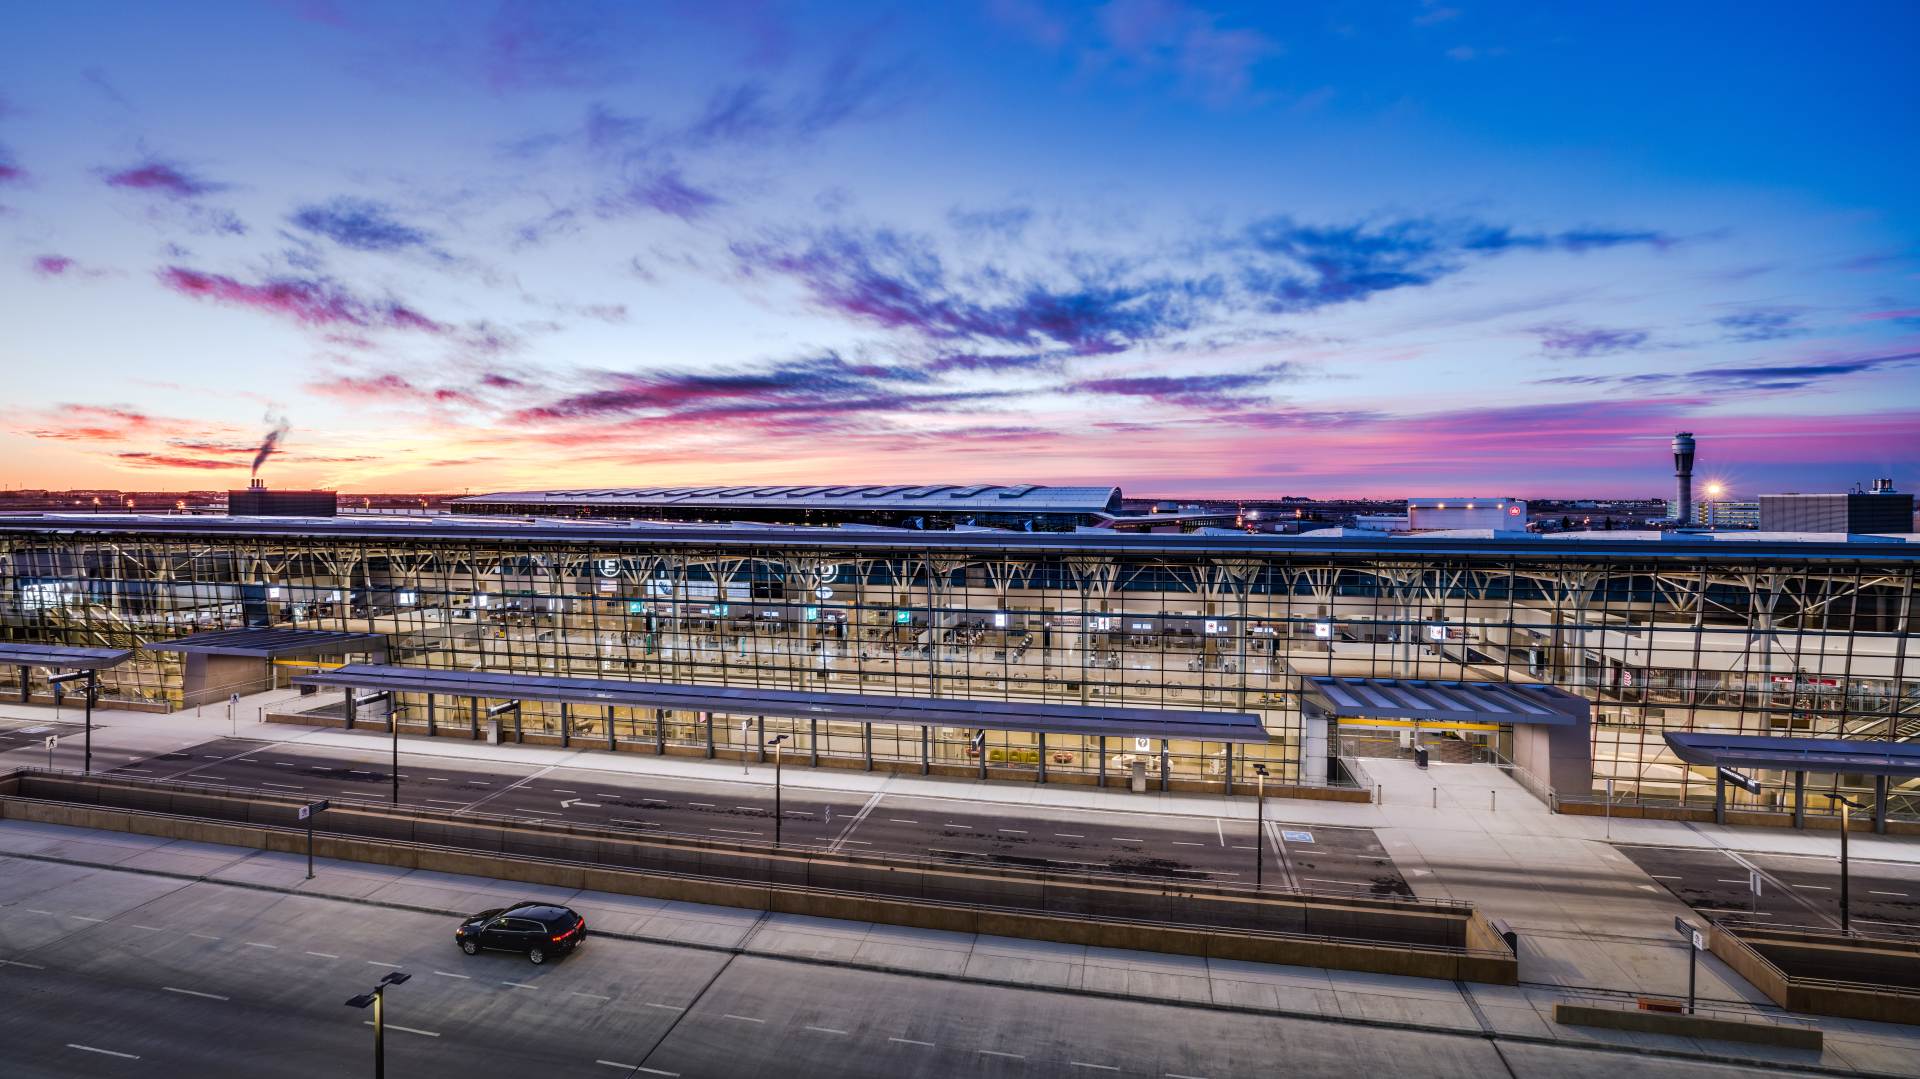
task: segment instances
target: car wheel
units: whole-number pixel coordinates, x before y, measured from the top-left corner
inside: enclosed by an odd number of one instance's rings
[[[476,941],[469,939],[461,941],[459,946],[464,953],[468,955],[475,955],[480,949]]]
[[[528,954],[528,958],[530,962],[536,965],[544,963],[546,959],[546,954],[544,950],[538,946],[529,950]]]

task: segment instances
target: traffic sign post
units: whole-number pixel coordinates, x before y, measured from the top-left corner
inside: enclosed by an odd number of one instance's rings
[[[58,735],[49,735],[44,738],[44,744],[48,754],[48,766],[50,772],[53,768],[54,751],[57,746],[59,740]]]
[[[1687,1003],[1686,1008],[1687,1014],[1693,1014],[1695,1010],[1697,975],[1697,956],[1699,952],[1705,950],[1707,945],[1704,934],[1683,917],[1676,916],[1674,922],[1675,930],[1688,942],[1689,966]]]
[[[237,707],[240,695],[236,692],[230,693],[228,705],[231,733],[237,736]]]
[[[307,827],[307,856],[308,860],[307,879],[314,879],[314,818],[318,813],[328,809],[330,804],[327,799],[299,806],[298,819],[305,822]]]

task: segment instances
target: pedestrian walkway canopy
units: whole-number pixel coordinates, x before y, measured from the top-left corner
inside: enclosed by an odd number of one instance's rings
[[[271,659],[368,652],[384,655],[387,639],[381,634],[289,628],[250,627],[207,631],[169,640],[150,642],[145,645],[149,650],[208,655]]]
[[[1884,741],[1825,739],[1699,732],[1665,734],[1665,740],[1677,757],[1691,765],[1719,768],[1753,769],[1882,776],[1920,776],[1920,743]]]
[[[502,700],[652,708],[741,715],[1092,736],[1143,737],[1231,743],[1266,743],[1269,738],[1257,715],[1247,713],[1088,706],[1031,702],[930,698],[555,677],[479,671],[456,671],[356,663],[336,670],[296,676],[294,684]]]
[[[36,644],[21,642],[0,642],[0,666],[36,667],[71,670],[97,670],[114,667],[131,657],[132,650],[61,645]]]
[[[1528,724],[1575,727],[1588,721],[1592,705],[1584,698],[1547,684],[1464,682],[1421,679],[1303,676],[1303,689],[1307,702],[1327,715],[1342,718],[1394,719],[1427,722],[1438,726],[1447,723]]]

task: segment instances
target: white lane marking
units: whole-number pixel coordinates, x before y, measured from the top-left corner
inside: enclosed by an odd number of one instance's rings
[[[46,915],[55,915],[56,912],[35,908],[23,908],[32,913]]]
[[[1144,841],[1136,837],[1123,837],[1118,836],[1111,837],[1112,841],[1121,842],[1141,843]]]
[[[1083,1068],[1092,1070],[1109,1071],[1117,1072],[1121,1069],[1115,1066],[1075,1061],[1069,1061],[1071,1067]]]
[[[259,942],[245,941],[243,945],[258,948],[272,950],[277,950],[278,946],[273,944]]]
[[[931,1048],[936,1047],[935,1044],[930,1042],[896,1037],[889,1037],[887,1041],[895,1043],[907,1044]]]
[[[764,1023],[763,1019],[738,1015],[730,1013],[726,1013],[722,1016],[725,1018],[759,1024]]]
[[[1812,890],[1833,890],[1828,886],[1824,886],[1805,884],[1794,884],[1793,887]],[[1745,882],[1737,882],[1740,883],[1747,883]]]
[[[1219,818],[1215,818],[1216,829],[1219,840],[1219,845],[1223,847],[1228,846],[1224,836],[1224,831],[1222,823]]]
[[[678,1012],[686,1010],[684,1008],[662,1003],[647,1002],[642,1005],[645,1007]]]
[[[757,836],[763,834],[758,831],[710,827],[709,830],[722,833]]]
[[[65,1043],[68,1048],[127,1059],[137,1060],[141,1058],[137,1055],[105,1049],[74,1043]]]
[[[741,806],[737,805],[731,808],[748,812],[765,812],[758,807],[748,806]]]
[[[1206,1077],[1188,1075],[1181,1073],[1164,1073],[1164,1079],[1206,1079]]]
[[[1908,893],[1902,892],[1893,892],[1887,891],[1869,890],[1869,894],[1902,897],[1907,897]]]
[[[1202,843],[1191,841],[1172,841],[1173,845],[1196,846],[1202,846]]]
[[[557,788],[550,788],[551,791],[555,793],[578,794],[579,792],[573,789]]]
[[[207,934],[189,931],[189,936],[207,940],[219,940],[223,938],[216,935]]]
[[[441,1037],[439,1033],[400,1025],[388,1022],[383,1024],[386,1029],[399,1031],[435,1038]],[[362,1025],[373,1026],[372,1020],[364,1020]]]
[[[691,806],[695,806],[707,808],[716,808],[715,804],[711,803],[697,802],[688,802],[687,804]]]
[[[844,1030],[808,1025],[804,1029],[821,1033],[835,1035],[846,1036],[849,1032]]]
[[[324,953],[313,951],[307,951],[303,954],[330,959],[337,959],[341,956],[331,953]]]
[[[942,826],[950,828],[971,828],[971,825],[965,823],[948,821]]]
[[[978,1051],[983,1055],[987,1055],[1012,1059],[1025,1060],[1024,1054],[1019,1054],[999,1051],[982,1049]]]
[[[396,963],[392,963],[381,961],[366,961],[368,965],[372,965],[394,969],[398,969],[401,965]]]
[[[169,986],[162,986],[163,990],[174,993],[219,1001],[228,1001],[231,997],[201,991]]]
[[[1028,830],[1002,827],[997,830],[1002,832],[1018,834],[1026,834]]]
[[[457,973],[436,970],[431,973],[437,976],[466,980],[471,980],[471,976]]]
[[[45,970],[43,966],[20,961],[8,960],[0,960],[0,966],[13,966],[36,970]]]
[[[1055,837],[1072,838],[1084,838],[1084,834],[1070,833],[1054,833]]]
[[[841,841],[843,844],[854,845],[873,845],[871,841],[859,840],[847,838]]]
[[[1654,879],[1661,880],[1679,880],[1683,879],[1681,876],[1673,875],[1648,874]]]
[[[860,809],[850,818],[833,843],[829,844],[826,850],[830,853],[838,851],[850,842],[857,842],[850,839],[854,831],[870,816],[884,796],[882,792],[876,790],[862,805]],[[872,845],[864,841],[856,841],[863,845]]]
[[[1716,881],[1720,883],[1728,883],[1745,885],[1751,882],[1747,879],[1729,879],[1721,878]]]
[[[890,822],[913,825],[919,823],[914,820],[894,818],[889,818]]]
[[[95,917],[79,915],[69,915],[77,920],[99,923],[107,920]]]
[[[162,931],[159,927],[155,927],[141,924],[130,924],[130,927],[135,929],[147,931]]]
[[[286,767],[294,767],[295,765],[289,762],[281,761],[270,762],[277,766]]]
[[[609,1001],[611,998],[607,996],[576,991],[571,991],[569,995],[602,1001],[602,1002]]]
[[[532,984],[509,981],[502,981],[501,984],[518,989],[533,990],[539,988]]]
[[[448,782],[451,781],[443,777],[435,776],[427,776],[426,779],[430,781]]]
[[[457,801],[428,798],[423,800],[428,803],[437,804],[463,806],[469,804],[463,800]]]
[[[278,783],[267,781],[262,781],[261,785],[286,789],[301,790],[305,789],[303,786],[297,785]]]

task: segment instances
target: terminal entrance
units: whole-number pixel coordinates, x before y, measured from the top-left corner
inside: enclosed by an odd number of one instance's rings
[[[1363,718],[1339,720],[1336,732],[1339,756],[1375,759],[1413,759],[1417,748],[1426,748],[1432,761],[1453,764],[1493,763],[1511,758],[1511,732],[1496,724],[1456,723],[1426,723],[1415,721],[1380,720]]]

